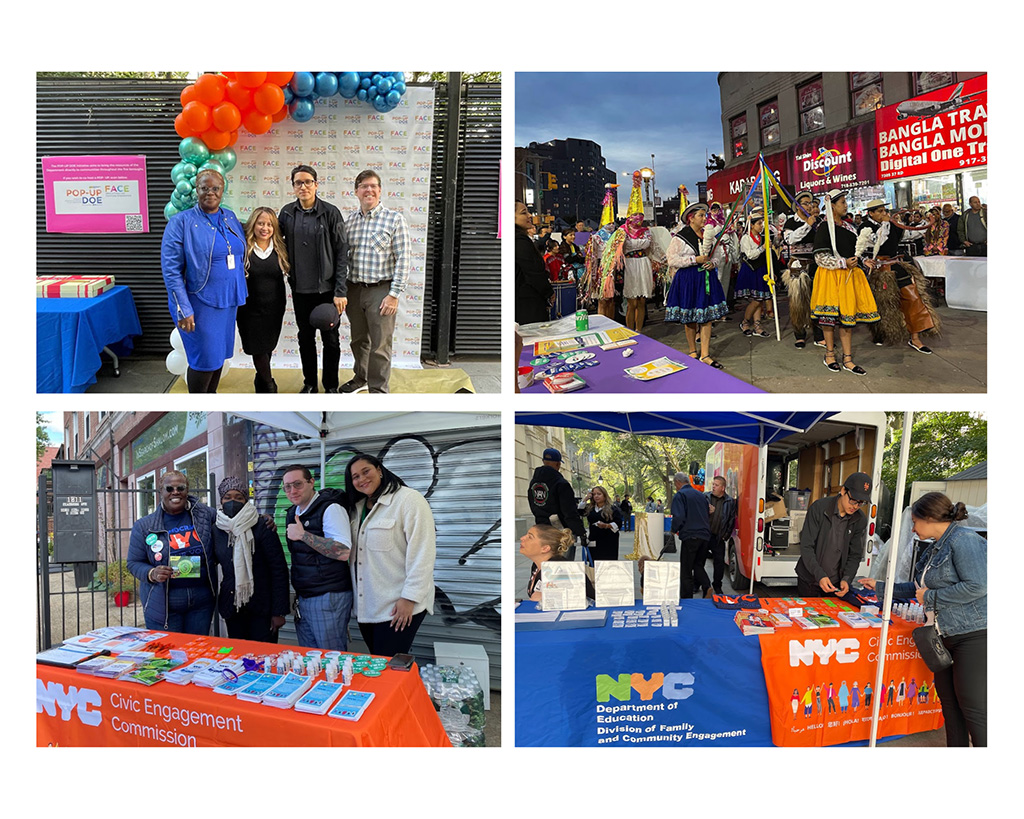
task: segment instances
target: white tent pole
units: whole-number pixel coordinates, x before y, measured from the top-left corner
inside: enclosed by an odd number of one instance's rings
[[[913,418],[913,412],[905,412],[903,423],[892,527],[886,576],[882,617],[883,622],[878,650],[878,664],[875,681],[870,738],[869,747],[876,747],[879,712],[883,694],[885,655],[887,651],[888,629],[892,606],[893,586],[895,581],[897,557],[902,517],[902,500],[905,491],[907,468]]]

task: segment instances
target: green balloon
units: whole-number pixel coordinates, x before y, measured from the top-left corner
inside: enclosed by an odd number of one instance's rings
[[[169,220],[175,215],[180,212],[173,202],[168,202],[165,206],[163,211],[165,219]]]
[[[220,174],[222,178],[226,179],[226,170],[220,162],[211,159],[201,164],[196,174],[197,178],[205,170],[211,170]]]
[[[190,162],[185,162],[183,165],[183,169],[185,177],[190,179],[194,177],[198,169],[196,165]]]
[[[182,179],[175,185],[175,190],[180,196],[184,197],[191,193],[194,189],[192,183],[186,179]]]
[[[177,183],[186,177],[185,170],[186,163],[180,162],[175,164],[171,170],[171,178],[173,182]]]
[[[233,148],[229,147],[211,154],[211,160],[218,162],[221,164],[226,172],[230,172],[235,166],[237,161],[237,157]]]
[[[188,137],[183,139],[179,145],[179,154],[184,161],[190,163],[198,165],[209,159],[210,155],[210,151],[202,140],[196,137]]]

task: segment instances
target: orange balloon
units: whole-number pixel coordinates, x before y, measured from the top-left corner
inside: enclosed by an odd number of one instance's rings
[[[189,84],[181,91],[180,100],[183,108],[190,102],[198,100],[197,92],[194,84]]]
[[[268,82],[263,84],[253,92],[253,103],[256,110],[264,114],[272,115],[277,113],[284,104],[285,99],[283,91],[280,86]]]
[[[235,80],[237,72],[231,71],[220,72],[229,80]]]
[[[211,107],[215,106],[224,99],[227,80],[222,76],[218,74],[203,74],[196,79],[195,86],[198,100]]]
[[[231,102],[243,113],[252,108],[252,91],[236,81],[229,81],[226,87],[226,97]]]
[[[201,133],[210,128],[212,122],[210,108],[201,102],[197,101],[192,101],[185,106],[182,113],[184,121],[197,133]]]
[[[272,119],[274,123],[278,123],[284,120],[288,116],[289,112],[288,106],[282,106],[276,113],[272,115]]]
[[[178,114],[175,118],[174,123],[175,131],[180,137],[185,138],[196,135],[196,132],[189,127],[185,122],[182,114]]]
[[[273,120],[271,116],[252,109],[243,115],[243,123],[245,128],[251,133],[257,135],[266,133],[273,125]]]
[[[230,133],[214,129],[209,129],[201,134],[202,140],[211,151],[217,151],[227,147],[230,139]]]
[[[242,122],[241,113],[235,104],[229,101],[225,101],[212,108],[212,119],[215,128],[221,131],[230,132],[236,130]]]
[[[288,71],[282,71],[278,72],[267,72],[266,82],[280,86],[284,86],[292,79],[294,72]]]
[[[231,132],[229,139],[228,146],[233,146],[237,142],[239,135],[238,131],[236,130]]]
[[[263,84],[266,80],[266,72],[237,72],[238,81],[247,88],[254,89]]]

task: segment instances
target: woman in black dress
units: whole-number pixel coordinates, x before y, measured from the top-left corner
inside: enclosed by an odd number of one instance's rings
[[[589,533],[591,560],[618,560],[619,542],[619,532],[623,523],[622,513],[614,506],[603,487],[597,486],[591,491],[585,509],[585,516],[590,526]]]
[[[254,385],[256,393],[277,393],[278,387],[272,376],[271,357],[277,345],[282,327],[286,301],[285,280],[289,267],[287,253],[276,215],[269,207],[259,207],[254,210],[245,227],[246,242],[245,269],[248,297],[244,305],[237,311],[237,323],[244,352],[252,357],[255,369]]]

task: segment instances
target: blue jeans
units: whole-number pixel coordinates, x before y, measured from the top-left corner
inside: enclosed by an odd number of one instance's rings
[[[166,612],[153,611],[149,606],[146,610],[145,619],[147,628],[154,630],[164,630],[166,621],[166,629],[175,632],[199,635],[209,635],[215,606],[215,600],[211,589],[206,585],[175,587],[170,580],[170,586],[167,590],[168,598],[168,607]]]
[[[327,593],[311,597],[298,597],[298,616],[296,623],[296,638],[299,646],[328,650],[347,651],[348,641],[348,628],[353,602],[353,591]]]

